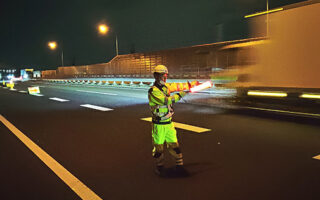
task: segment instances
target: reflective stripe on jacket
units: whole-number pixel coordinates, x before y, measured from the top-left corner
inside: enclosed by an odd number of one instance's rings
[[[179,94],[175,94],[170,96],[170,91],[167,86],[169,85],[167,83],[166,86],[161,86],[156,84],[156,83],[149,89],[148,94],[149,104],[152,115],[152,122],[158,124],[166,124],[171,123],[171,118],[174,113],[173,109],[172,104],[180,100],[181,98]]]

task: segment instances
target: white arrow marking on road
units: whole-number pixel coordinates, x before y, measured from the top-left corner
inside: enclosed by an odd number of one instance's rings
[[[76,91],[80,92],[93,93],[107,95],[116,95],[118,94],[109,93],[97,92],[91,91],[77,90]]]
[[[47,153],[24,134],[12,124],[8,121],[1,115],[0,116],[0,120],[11,132],[31,150],[37,157],[51,169],[54,173],[74,191],[81,199],[90,200],[101,200],[101,198],[85,185],[78,179]]]
[[[51,98],[49,98],[49,99],[61,102],[66,102],[71,100],[69,100],[63,99],[55,97]]]
[[[93,109],[103,111],[109,111],[114,110],[109,108],[98,106],[97,106],[89,104],[82,104],[84,105],[80,105],[80,106]]]
[[[212,130],[210,129],[208,129],[195,126],[184,124],[176,122],[173,122],[175,127],[178,128],[187,130],[199,133],[210,131]],[[147,121],[151,122],[152,120],[152,118],[150,117],[148,118],[141,118],[141,120]]]
[[[320,155],[316,156],[312,158],[315,159],[320,160]]]

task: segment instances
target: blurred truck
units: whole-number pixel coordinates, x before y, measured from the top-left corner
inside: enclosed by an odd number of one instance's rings
[[[319,1],[307,1],[290,5],[276,9],[279,11],[257,16],[248,19],[250,24],[252,36],[257,38],[253,41],[228,45],[221,48],[219,53],[223,53],[227,51],[232,52],[235,56],[234,64],[221,72],[214,74],[214,77],[235,77],[231,82],[217,86],[237,88],[237,99],[244,103],[260,103],[279,104],[293,107],[294,104],[308,104],[319,105],[320,95],[320,24],[320,5]]]

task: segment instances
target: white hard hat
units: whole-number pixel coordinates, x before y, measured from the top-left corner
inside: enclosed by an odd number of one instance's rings
[[[166,66],[162,65],[158,65],[154,68],[154,72],[157,73],[168,74],[168,70]]]

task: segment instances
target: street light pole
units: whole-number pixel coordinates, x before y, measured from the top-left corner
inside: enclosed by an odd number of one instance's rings
[[[116,41],[115,39],[116,47],[116,56],[120,55],[119,54],[118,47],[118,39],[116,34]]]
[[[56,49],[58,45],[57,46],[57,42],[53,41],[50,41],[48,44],[48,45],[51,50],[55,50]],[[61,48],[61,61],[63,67],[64,65],[64,57],[62,44],[60,48]]]
[[[64,59],[63,50],[61,46],[61,52],[62,50],[61,55],[62,68],[64,65]]]
[[[267,26],[266,29],[266,37],[270,36],[269,35],[269,5],[268,0],[266,0],[266,8],[267,12],[266,19],[267,20],[266,25]]]
[[[104,35],[106,35],[109,31],[109,27],[105,24],[100,24],[98,27],[99,34]],[[120,55],[119,54],[119,52],[118,39],[117,34],[114,35],[116,35],[115,38],[115,46],[116,56]]]
[[[283,8],[278,8],[270,10],[269,9],[269,0],[266,0],[266,11],[258,12],[259,13],[250,14],[243,17],[245,18],[249,18],[262,15],[266,14],[266,37],[270,36],[269,35],[269,13],[272,13],[284,10]]]

